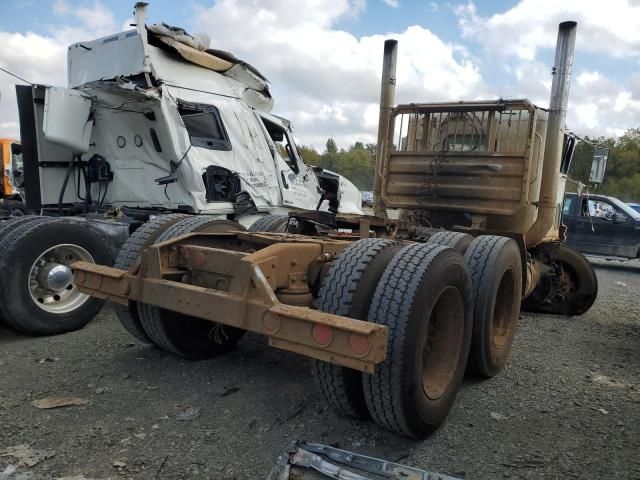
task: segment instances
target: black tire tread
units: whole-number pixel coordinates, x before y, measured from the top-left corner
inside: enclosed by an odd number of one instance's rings
[[[385,249],[398,245],[399,243],[391,240],[363,239],[352,244],[343,251],[333,262],[322,283],[315,306],[320,311],[349,317],[353,298],[366,268],[374,258]],[[348,383],[354,380],[346,377],[344,367],[317,360],[312,363],[312,375],[315,379],[328,403],[338,412],[347,416],[359,418],[367,416],[368,412],[363,398],[354,398],[353,392],[356,387],[361,394],[361,375],[357,376],[360,385],[355,386]]]
[[[496,262],[497,256],[507,244],[513,240],[507,237],[491,235],[482,235],[474,238],[466,252],[465,257],[471,278],[474,304],[474,310],[483,303],[481,297],[484,291],[483,287],[486,281],[488,273],[492,266]],[[468,367],[471,372],[484,377],[492,376],[482,367],[483,363],[483,351],[479,340],[483,333],[484,326],[476,311],[474,314],[474,320],[472,342],[469,357]]]
[[[180,356],[185,356],[185,353],[177,349],[162,326],[161,308],[143,303],[138,303],[138,312],[141,324],[146,334],[153,344],[164,350]],[[234,222],[228,220],[212,218],[207,216],[197,216],[180,220],[172,225],[167,229],[157,238],[155,243],[160,243],[167,240],[196,231],[211,223],[227,223],[236,230],[239,225]]]
[[[114,264],[114,268],[125,270],[129,270],[137,261],[143,250],[152,243],[162,232],[173,224],[190,216],[185,214],[166,214],[154,217],[143,224],[129,237],[120,250]],[[151,344],[152,342],[144,331],[139,319],[136,302],[130,301],[128,306],[113,303],[116,316],[126,331],[136,339],[145,343]]]
[[[403,361],[403,346],[406,342],[408,319],[420,285],[434,260],[452,249],[440,245],[425,243],[417,243],[403,248],[390,262],[379,283],[371,303],[369,314],[369,320],[376,323],[386,325],[388,329],[388,342],[387,359],[378,365],[376,374],[363,376],[364,393],[369,411],[375,422],[388,429],[409,436],[415,436],[403,413],[400,398],[402,372],[404,368]]]
[[[267,215],[260,218],[252,224],[248,230],[251,232],[267,232],[282,233],[286,232],[286,228],[289,217],[285,215]]]
[[[3,221],[0,221],[0,239],[2,239],[4,235],[24,224],[37,220],[41,221],[51,217],[47,217],[32,215],[24,215],[26,216],[13,217]]]
[[[471,278],[474,289],[474,304],[477,302],[480,291],[481,282],[485,275],[490,262],[493,258],[494,253],[500,250],[510,239],[506,237],[487,235],[476,237],[465,255]]]
[[[427,243],[431,243],[454,248],[464,254],[470,243],[474,239],[471,235],[455,231],[442,231],[434,234],[427,239]]]

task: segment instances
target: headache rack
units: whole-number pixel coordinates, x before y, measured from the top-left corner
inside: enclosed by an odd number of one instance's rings
[[[391,112],[382,175],[383,180],[382,197],[386,206],[390,208],[422,209],[452,211],[476,214],[509,216],[519,214],[522,208],[536,201],[536,182],[540,181],[546,126],[547,112],[524,100],[499,100],[472,102],[416,104],[397,105]]]

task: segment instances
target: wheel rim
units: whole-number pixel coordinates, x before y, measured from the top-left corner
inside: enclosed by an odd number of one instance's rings
[[[511,269],[507,269],[502,277],[497,292],[491,324],[491,337],[494,348],[498,350],[503,348],[507,342],[513,328],[516,322],[517,317],[514,313],[514,299],[516,296],[515,288],[516,284],[515,278],[515,274]]]
[[[79,291],[73,282],[73,271],[70,266],[77,261],[95,262],[91,254],[80,246],[72,244],[59,244],[48,249],[38,257],[31,267],[27,285],[33,302],[41,309],[49,313],[56,314],[68,313],[78,308],[88,301],[91,297]]]
[[[464,303],[460,293],[457,288],[450,286],[442,292],[431,312],[427,326],[427,334],[422,351],[422,382],[425,395],[432,400],[438,400],[447,390],[456,373],[462,349],[464,330]]]

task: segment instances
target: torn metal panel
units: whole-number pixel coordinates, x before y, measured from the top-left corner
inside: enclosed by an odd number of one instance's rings
[[[150,73],[158,84],[164,83],[243,99],[254,108],[268,113],[273,107],[273,102],[266,79],[257,69],[225,52],[207,49],[207,39],[194,38],[183,30],[163,24],[147,26],[143,24],[136,29],[85,42],[79,42],[70,46],[68,52],[68,85],[72,88],[81,86],[91,82],[144,75],[147,86],[153,85]],[[143,12],[137,22],[145,20]]]
[[[71,89],[93,81],[104,79],[111,79],[121,76],[128,76],[137,75],[145,72],[144,58],[145,54],[142,42],[136,30],[130,30],[91,41],[75,43],[68,47],[67,60],[68,85]]]
[[[280,453],[266,480],[320,480],[325,479],[348,480],[380,480],[384,479],[409,480],[460,480],[453,477],[431,472],[343,450],[325,445],[293,441]]]

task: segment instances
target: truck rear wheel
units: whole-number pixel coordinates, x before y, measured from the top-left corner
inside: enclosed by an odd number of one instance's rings
[[[72,262],[80,260],[101,264],[111,264],[111,256],[102,234],[85,222],[58,218],[42,217],[24,223],[5,235],[0,242],[0,270],[12,274],[0,276],[0,310],[7,324],[16,330],[33,335],[46,335],[63,333],[81,328],[98,313],[104,302],[80,292],[73,284]]]
[[[388,357],[379,365],[375,374],[363,376],[364,395],[370,415],[380,425],[398,433],[414,438],[424,438],[441,424],[451,408],[463,377],[470,346],[472,326],[472,293],[470,279],[463,256],[452,248],[431,244],[414,244],[405,247],[397,253],[386,268],[374,294],[368,316],[369,321],[388,326]]]
[[[50,217],[37,216],[33,215],[26,215],[24,216],[12,217],[2,221],[0,221],[0,241],[9,233],[17,228],[22,225],[34,221],[43,221]],[[5,323],[1,311],[0,313],[0,323]]]
[[[229,352],[244,334],[244,330],[212,322],[177,312],[138,302],[138,312],[141,324],[150,340],[157,346],[165,350],[186,358],[196,360],[209,358]],[[199,216],[181,220],[174,224],[157,238],[156,244],[179,236],[198,231],[205,231],[209,233],[222,233],[237,230],[245,230],[242,226],[229,220],[208,218],[204,216]]]
[[[428,238],[427,243],[430,243],[454,248],[464,255],[474,237],[468,234],[454,231],[441,231],[434,234]]]
[[[34,215],[23,215],[25,216],[12,217],[6,220],[0,222],[0,240],[6,235],[20,226],[27,223],[37,220],[42,221],[51,217],[38,216]]]
[[[519,247],[514,240],[506,237],[483,235],[475,238],[470,244],[465,256],[470,271],[473,288],[474,310],[473,334],[468,367],[472,373],[485,377],[492,377],[505,367],[510,352],[518,321],[522,294],[522,267]]]
[[[552,267],[553,275],[543,276],[535,290],[523,302],[523,311],[570,316],[582,314],[589,310],[597,298],[598,288],[598,281],[594,268],[584,255],[559,242],[552,242],[536,247],[532,253],[543,263]]]
[[[320,311],[362,320],[366,320],[370,302],[380,278],[390,260],[401,247],[400,243],[389,240],[365,239],[351,243],[333,262],[323,280],[315,306]],[[339,413],[353,417],[368,418],[369,414],[364,397],[361,372],[329,363],[315,360],[312,365],[312,373],[326,401]]]
[[[127,270],[134,265],[142,252],[145,248],[154,243],[157,238],[166,230],[175,223],[181,220],[189,217],[189,215],[183,214],[168,214],[164,215],[159,215],[149,220],[142,225],[129,237],[120,250],[114,264],[114,268]],[[137,309],[137,303],[134,301],[129,301],[127,306],[113,303],[116,316],[127,332],[137,339],[148,344],[154,343],[148,337],[141,325]]]
[[[264,232],[285,233],[287,228],[289,217],[285,215],[267,215],[260,218],[251,225],[249,229],[250,232]]]

